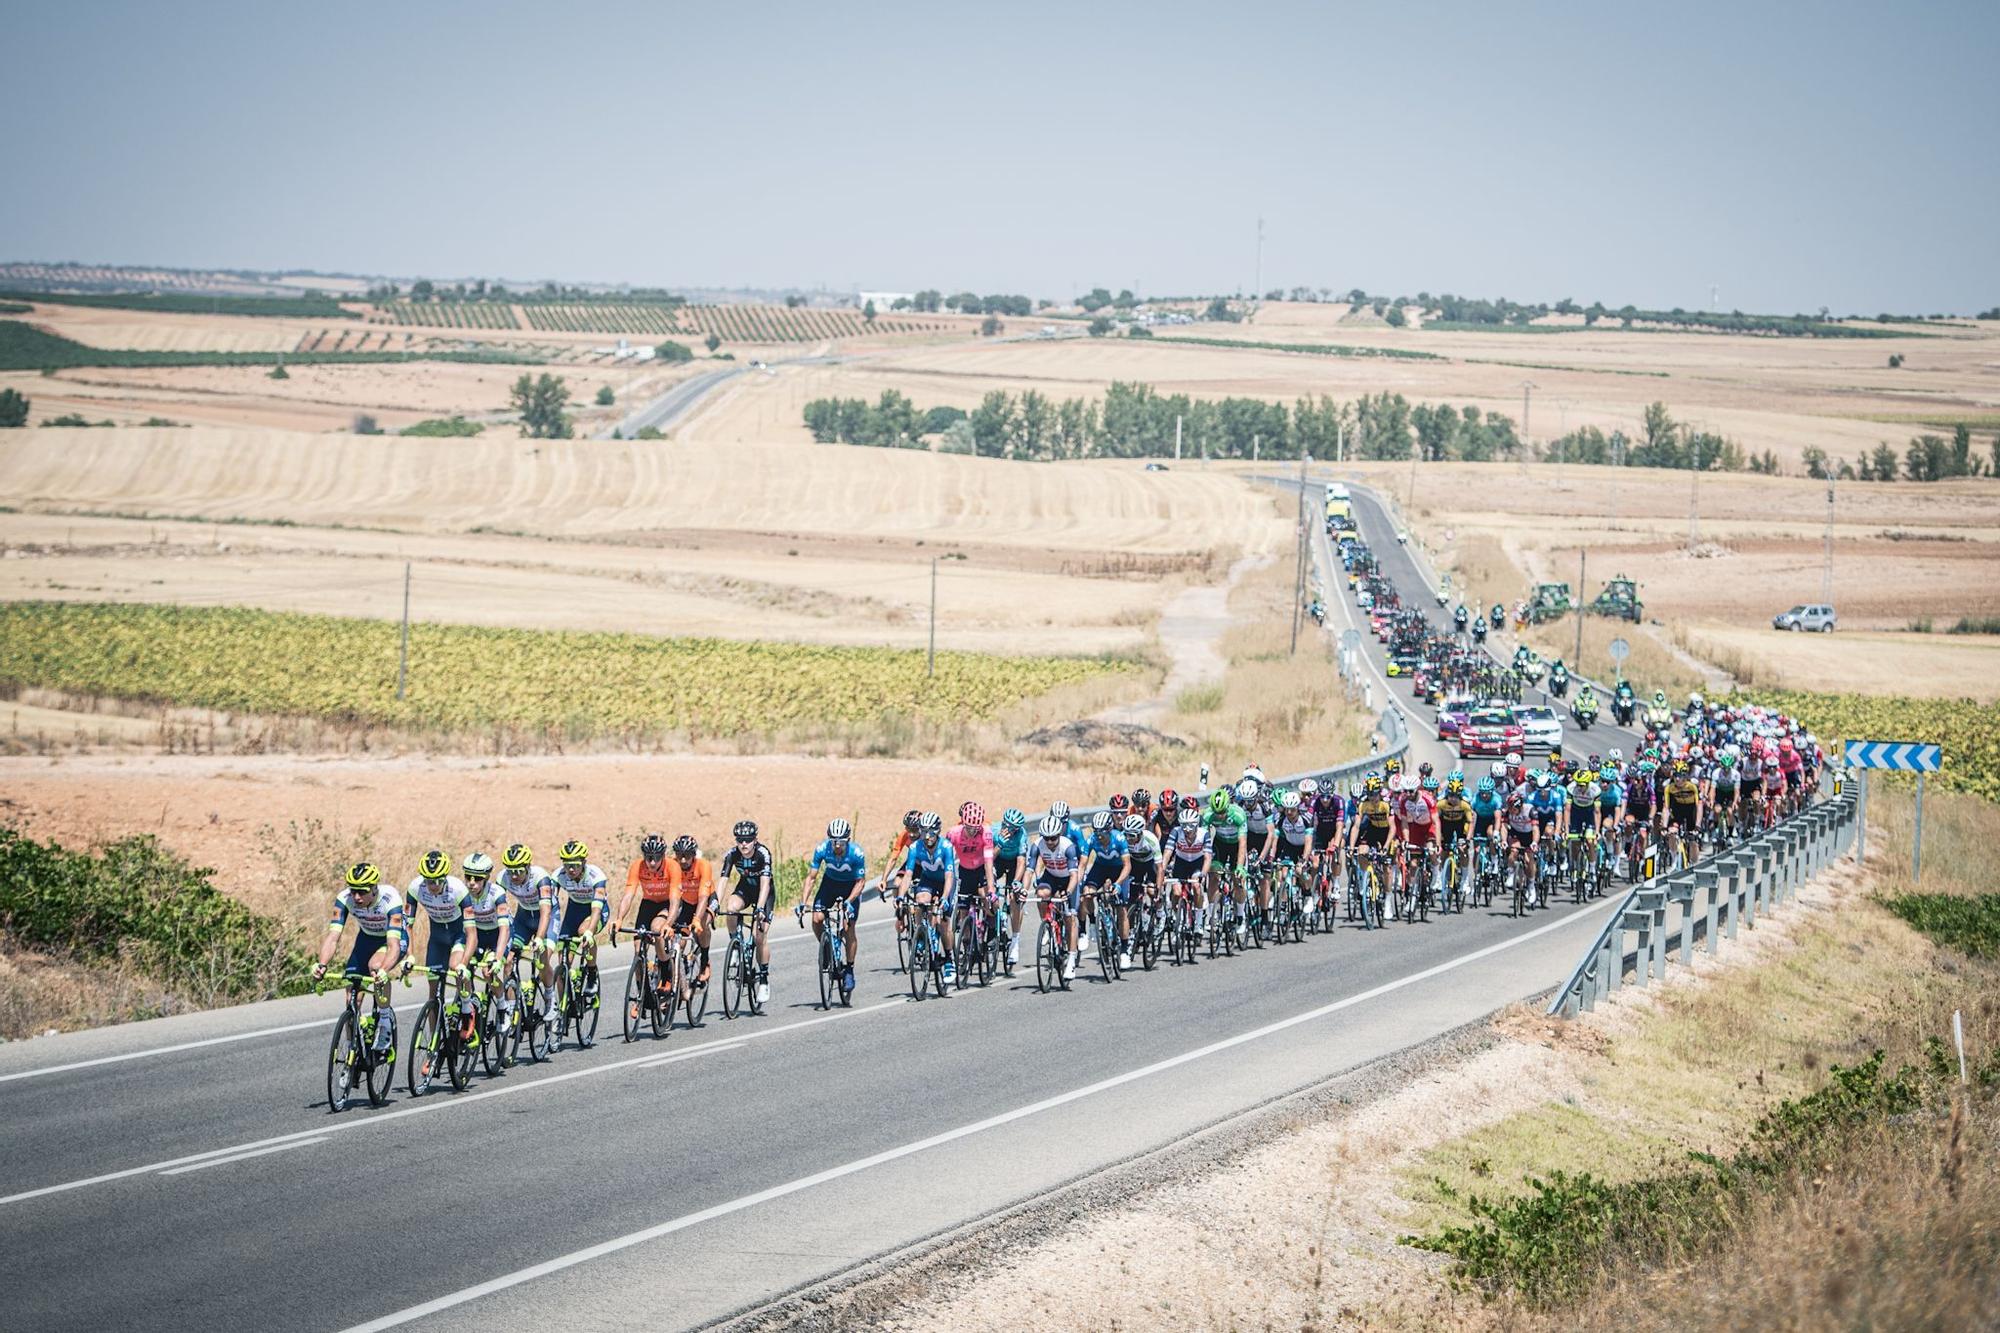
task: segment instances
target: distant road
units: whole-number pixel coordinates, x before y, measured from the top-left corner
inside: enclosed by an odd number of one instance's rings
[[[748,366],[707,371],[675,384],[660,395],[612,425],[599,429],[594,439],[634,438],[640,430],[651,427],[664,431],[674,421],[681,417],[711,390],[747,371]]]

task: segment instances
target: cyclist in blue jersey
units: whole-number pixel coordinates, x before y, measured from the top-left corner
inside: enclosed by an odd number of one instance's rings
[[[856,926],[859,900],[865,880],[867,858],[853,839],[851,826],[846,819],[833,819],[827,827],[827,837],[813,852],[801,892],[812,904],[812,921],[816,939],[823,937],[826,911],[837,901],[844,899],[849,905],[844,933],[847,963],[841,981],[843,991],[852,992],[855,982],[854,966],[858,945]]]
[[[1130,862],[1128,846],[1122,834],[1113,825],[1113,816],[1106,810],[1092,816],[1092,834],[1083,849],[1081,861],[1081,881],[1079,889],[1073,892],[1073,902],[1106,886],[1115,888],[1118,900],[1116,930],[1121,959],[1120,967],[1130,968],[1131,961],[1127,945],[1129,920],[1128,909]],[[1082,905],[1086,913],[1095,913],[1093,898]]]
[[[994,832],[994,886],[996,890],[1009,890],[1019,886],[1022,879],[1029,840],[1025,813],[1017,808],[1010,808],[1004,811],[999,827]],[[1021,899],[1009,891],[1009,912],[1011,927],[1007,956],[1008,965],[1018,964],[1018,943],[1022,926],[1023,907]]]
[[[942,834],[941,816],[934,812],[925,812],[920,816],[917,837],[906,853],[903,865],[895,869],[892,880],[899,895],[906,877],[912,883],[912,897],[918,905],[927,905],[944,946],[943,981],[948,990],[956,982],[952,920],[956,902],[960,867],[954,847]]]

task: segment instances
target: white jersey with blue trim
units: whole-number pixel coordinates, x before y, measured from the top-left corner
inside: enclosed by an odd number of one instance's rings
[[[517,910],[538,911],[551,901],[552,876],[540,865],[531,865],[523,869],[503,869],[495,880],[515,902]],[[518,875],[525,876],[517,882],[514,877]]]
[[[456,876],[448,876],[442,880],[433,881],[419,877],[412,880],[407,890],[409,900],[422,908],[431,921],[438,924],[449,924],[461,920],[470,894],[464,882]]]
[[[502,916],[507,912],[509,893],[494,879],[489,879],[480,893],[473,893],[468,885],[468,899],[465,905],[465,910],[481,930],[492,930],[498,928]]]
[[[552,886],[573,902],[608,902],[607,880],[603,871],[593,863],[585,862],[580,879],[572,876],[565,864],[552,879]]]
[[[391,930],[391,918],[404,912],[404,900],[393,887],[383,886],[377,889],[372,902],[364,905],[353,900],[351,889],[343,889],[336,896],[334,917],[331,924],[341,926],[351,915],[362,933],[371,936],[386,936]]]

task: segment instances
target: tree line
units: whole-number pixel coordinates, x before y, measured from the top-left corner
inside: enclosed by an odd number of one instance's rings
[[[983,296],[970,292],[958,292],[947,296],[934,289],[927,289],[907,298],[899,297],[891,304],[891,310],[906,310],[923,313],[936,313],[941,309],[967,314],[1004,315],[1024,317],[1032,314],[1037,305],[1030,297],[1018,294],[992,294]],[[1043,301],[1044,308],[1051,303]]]
[[[1977,454],[1969,425],[1959,422],[1949,440],[1932,432],[1913,437],[1901,454],[1885,441],[1850,461],[1832,459],[1825,450],[1810,445],[1801,452],[1808,477],[1869,482],[1897,481],[1929,482],[1986,475],[2000,477],[2000,433],[1988,442],[1989,457],[1983,461]]]

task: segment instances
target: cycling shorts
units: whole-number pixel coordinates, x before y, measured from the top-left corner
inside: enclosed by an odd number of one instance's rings
[[[668,908],[676,904],[677,899],[641,899],[635,921],[635,929],[644,930],[655,928],[655,921],[666,912]]]
[[[854,890],[858,881],[837,881],[823,877],[816,891],[812,911],[824,912],[832,908],[835,903],[847,899]],[[858,918],[859,902],[850,905],[850,919]]]
[[[579,900],[571,899],[565,907],[557,937],[564,940],[576,937],[585,927],[587,923],[595,922],[599,917],[603,904],[596,900]]]
[[[1669,806],[1670,821],[1675,827],[1692,832],[1696,826],[1696,816],[1698,807],[1696,803],[1676,803]]]
[[[1328,819],[1316,822],[1312,831],[1311,844],[1312,849],[1317,852],[1324,852],[1333,844],[1339,833],[1338,821]]]
[[[1293,843],[1280,836],[1276,848],[1275,857],[1278,861],[1298,863],[1304,860],[1311,849],[1311,842]]]
[[[1045,873],[1037,879],[1035,887],[1038,895],[1045,893],[1052,898],[1064,901],[1073,915],[1080,907],[1080,890],[1072,876],[1055,876]]]
[[[388,945],[391,935],[373,935],[358,932],[343,970],[349,973],[366,973],[369,969],[369,964],[376,953]]]
[[[1372,848],[1379,848],[1386,845],[1391,831],[1388,826],[1364,822],[1358,828],[1358,838],[1360,845]]]
[[[497,925],[493,927],[481,927],[476,930],[473,951],[475,955],[482,954],[497,956],[500,952],[503,930]]]
[[[1535,828],[1519,829],[1509,825],[1508,832],[1511,841],[1514,846],[1525,848],[1533,844],[1536,832]]]
[[[1632,802],[1628,800],[1626,811],[1627,816],[1642,822],[1650,822],[1654,814],[1650,802]]]
[[[1437,824],[1425,824],[1423,825],[1406,825],[1404,831],[1404,840],[1413,847],[1422,847],[1428,845],[1436,835]]]
[[[1475,814],[1473,824],[1473,834],[1475,838],[1491,838],[1498,819],[1496,814]]]
[[[519,946],[526,946],[534,941],[540,920],[540,908],[521,907],[516,910],[511,920],[510,930],[512,941]]]
[[[427,941],[425,966],[432,969],[444,969],[448,964],[452,950],[463,945],[465,940],[465,924],[462,918],[452,922],[431,921]]]
[[[1733,786],[1723,786],[1719,785],[1713,788],[1712,797],[1712,803],[1719,807],[1729,807],[1735,804],[1737,797],[1737,788]]]
[[[935,909],[941,914],[948,914],[954,909],[956,895],[948,891],[947,880],[931,880],[914,876],[909,891],[911,898],[922,896],[930,898]]]
[[[995,854],[994,871],[997,883],[1010,883],[1018,878],[1021,858],[1017,855],[1012,856]]]
[[[1202,859],[1191,859],[1175,856],[1171,860],[1168,872],[1168,878],[1186,881],[1198,880],[1201,876],[1204,863]]]
[[[986,868],[983,863],[970,868],[961,866],[959,873],[959,891],[958,896],[962,901],[977,897],[985,891],[987,886]]]
[[[1445,824],[1440,827],[1440,842],[1442,847],[1448,850],[1467,838],[1466,825],[1462,824]]]
[[[1803,784],[1803,770],[1787,770],[1784,774],[1787,790],[1797,791]]]

